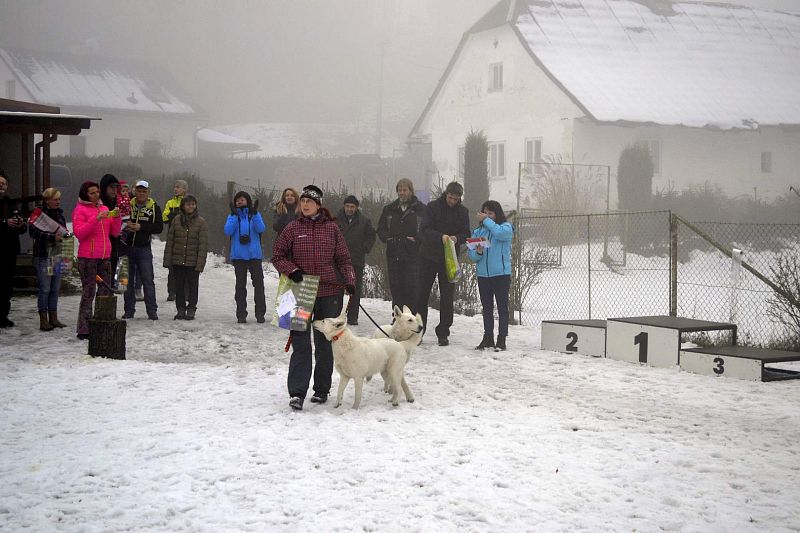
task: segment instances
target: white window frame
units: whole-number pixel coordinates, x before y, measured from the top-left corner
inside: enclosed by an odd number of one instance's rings
[[[663,144],[661,140],[648,139],[643,141],[648,149],[653,165],[654,176],[660,176],[662,172],[662,166]]]
[[[761,173],[773,173],[773,155],[771,151],[761,151]]]
[[[534,175],[539,175],[542,171],[542,166],[541,164],[543,160],[542,153],[543,142],[541,137],[531,137],[525,139],[524,150],[526,167],[532,163],[533,165],[529,167]]]
[[[490,179],[505,179],[506,175],[506,158],[505,141],[497,141],[495,142],[489,142],[489,152],[487,161],[488,171],[488,175]]]
[[[131,143],[130,139],[126,138],[114,138],[114,157],[130,157],[130,149]],[[125,143],[126,150],[121,149]]]
[[[503,90],[504,80],[503,65],[502,61],[497,63],[493,63],[489,65],[489,77],[488,92],[499,92]]]

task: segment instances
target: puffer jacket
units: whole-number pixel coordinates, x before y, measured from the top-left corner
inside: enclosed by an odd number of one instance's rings
[[[98,220],[96,215],[109,209],[101,203],[96,205],[79,199],[72,213],[74,235],[79,240],[78,258],[103,259],[111,257],[111,247],[110,236],[117,237],[120,233],[122,220],[118,217],[109,217]]]
[[[321,276],[318,296],[331,296],[343,293],[343,285],[355,283],[355,275],[347,245],[341,231],[327,210],[323,208],[316,219],[301,216],[284,228],[274,244],[272,262],[278,272],[288,275],[300,268],[304,273]]]
[[[208,229],[205,221],[196,211],[191,215],[181,214],[174,217],[170,226],[164,251],[163,262],[164,267],[180,266],[193,267],[197,272],[202,272],[204,268],[208,251]]]
[[[383,208],[378,225],[377,234],[381,241],[386,243],[387,260],[401,262],[416,262],[419,250],[419,240],[418,235],[425,211],[425,205],[418,200],[416,196],[413,195],[405,212],[400,207],[399,198]]]
[[[29,224],[29,233],[33,240],[33,253],[34,257],[45,258],[49,257],[52,249],[56,242],[56,236],[50,233],[46,233],[38,229],[33,224]],[[44,204],[41,211],[50,218],[66,228],[66,222],[63,210],[61,208],[49,209]]]
[[[242,260],[263,259],[263,252],[261,244],[261,234],[265,231],[266,227],[261,214],[258,212],[251,216],[249,207],[236,208],[236,215],[230,214],[227,218],[224,228],[224,235],[231,237],[230,260]],[[250,235],[249,243],[243,244],[240,239],[240,235]]]
[[[474,250],[468,250],[468,256],[475,263],[478,277],[491,277],[507,275],[511,275],[511,251],[513,236],[513,227],[508,221],[498,224],[488,217],[472,233],[472,238],[486,238],[490,243],[490,247],[483,250],[483,254],[479,254]]]

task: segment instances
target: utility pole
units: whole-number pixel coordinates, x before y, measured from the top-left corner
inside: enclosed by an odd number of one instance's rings
[[[379,158],[381,154],[382,138],[382,111],[383,89],[383,67],[385,47],[388,41],[381,41],[379,45],[380,47],[379,76],[379,92],[378,97],[377,118],[375,144],[375,153]]]

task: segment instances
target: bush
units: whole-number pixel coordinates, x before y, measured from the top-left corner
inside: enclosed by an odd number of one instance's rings
[[[469,209],[470,213],[477,213],[484,202],[490,198],[490,192],[488,180],[488,169],[487,162],[489,147],[486,135],[481,131],[472,130],[467,136],[465,142],[464,198],[464,205]]]
[[[784,326],[786,333],[783,339],[773,344],[773,348],[792,350],[800,350],[800,259],[792,252],[785,252],[778,255],[775,264],[771,269],[772,273],[771,280],[782,290],[783,294],[776,291],[768,299],[768,305],[767,314],[774,320]]]
[[[638,211],[650,209],[652,193],[652,182],[654,171],[653,162],[648,148],[642,144],[633,144],[625,147],[621,152],[618,165],[618,198],[620,210],[634,210]]]

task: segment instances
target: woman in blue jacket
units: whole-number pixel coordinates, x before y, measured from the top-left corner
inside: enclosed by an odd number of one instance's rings
[[[507,220],[500,203],[488,199],[482,206],[481,210],[477,215],[479,225],[472,233],[472,238],[481,238],[488,241],[489,247],[479,245],[468,251],[469,257],[476,265],[484,325],[484,337],[476,349],[495,348],[495,351],[506,350],[506,338],[508,333],[509,313],[509,294],[511,275],[511,251],[513,235],[513,228]],[[493,318],[495,300],[498,308],[499,324],[497,342],[494,341],[493,332],[494,327]]]
[[[265,323],[266,305],[264,287],[264,276],[262,264],[263,256],[261,241],[261,236],[266,227],[257,205],[254,206],[250,195],[244,191],[238,191],[234,197],[234,202],[231,206],[231,213],[227,218],[224,229],[225,235],[231,237],[230,256],[231,262],[234,266],[236,282],[235,289],[236,314],[238,323],[246,323],[247,311],[247,274],[249,270],[253,286],[255,302],[255,314],[258,323]]]

